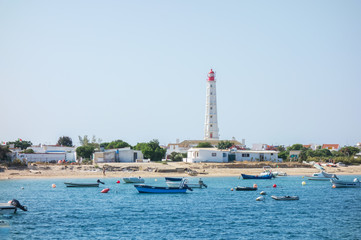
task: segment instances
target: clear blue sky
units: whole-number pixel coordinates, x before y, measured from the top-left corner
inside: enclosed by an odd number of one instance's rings
[[[361,66],[361,0],[338,1],[330,0],[308,1],[149,1],[72,1],[32,1],[0,0],[0,141],[12,141],[20,138],[37,143],[55,144],[60,136],[70,136],[77,145],[79,135],[94,135],[104,141],[121,139],[132,144],[157,139],[163,144],[188,139],[203,139],[204,135],[206,80],[206,75],[212,67],[217,75],[218,119],[221,139],[244,138],[249,146],[253,143],[284,144],[303,143],[335,143],[353,145],[361,141]]]

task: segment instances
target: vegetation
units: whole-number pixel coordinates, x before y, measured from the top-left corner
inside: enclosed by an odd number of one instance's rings
[[[16,148],[20,148],[22,150],[26,149],[31,146],[32,146],[32,142],[30,141],[24,141],[20,139],[16,140],[18,141],[10,142],[8,142],[7,145],[14,144],[15,149]]]
[[[177,162],[178,160],[178,162],[183,161],[183,154],[181,153],[176,152],[172,152],[170,155],[170,159],[173,161]]]
[[[8,161],[9,159],[8,153],[12,152],[9,150],[9,146],[1,146],[0,144],[0,162],[1,160],[4,161]]]
[[[233,143],[229,141],[220,141],[217,146],[218,149],[228,149],[232,147],[233,145]]]
[[[139,143],[133,148],[136,150],[141,150],[145,159],[149,159],[152,161],[161,161],[164,156],[165,156],[166,150],[166,149],[161,148],[159,144],[159,141],[155,139],[153,139],[153,140],[147,143]]]
[[[73,143],[71,138],[67,136],[61,136],[63,137],[59,137],[57,144],[58,145],[64,146],[73,147]]]
[[[213,145],[211,143],[207,142],[201,142],[194,148],[213,148]]]
[[[117,140],[113,141],[109,143],[106,146],[102,145],[107,149],[111,149],[122,148],[131,147],[132,149],[132,146],[126,142],[125,142],[121,140]],[[101,147],[103,146],[101,145],[100,145]]]
[[[94,152],[94,146],[90,145],[84,145],[86,146],[81,146],[76,148],[77,157],[78,156],[84,158],[90,159],[92,155]]]
[[[34,153],[34,150],[32,149],[27,149],[21,152],[24,153],[31,153],[29,154]]]

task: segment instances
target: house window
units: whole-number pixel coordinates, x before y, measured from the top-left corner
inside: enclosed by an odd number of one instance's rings
[[[212,157],[216,157],[217,154],[216,153],[212,153]]]
[[[227,157],[227,154],[225,153],[223,153],[223,157]]]
[[[273,155],[273,153],[270,154]]]
[[[249,154],[244,153],[243,152],[242,157],[249,157],[251,155]]]
[[[199,157],[199,152],[196,152],[196,157]]]

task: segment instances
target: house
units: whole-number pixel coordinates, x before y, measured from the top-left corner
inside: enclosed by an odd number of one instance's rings
[[[93,159],[94,163],[117,162],[135,162],[139,160],[143,159],[143,155],[141,151],[137,150],[134,150],[129,147],[126,148],[112,149],[108,149],[103,152],[95,152],[93,155]]]
[[[308,148],[312,150],[316,150],[320,148],[318,147],[321,147],[321,145],[313,144],[306,144],[308,145],[303,145],[304,148]]]
[[[283,160],[281,159],[279,159],[278,156],[278,151],[272,150],[263,150],[259,151],[251,150],[239,150],[235,152],[235,160],[238,161],[266,161],[279,162]]]
[[[228,162],[228,156],[230,152],[229,150],[222,150],[215,148],[190,148],[187,152],[187,158],[182,159],[185,162],[195,163],[204,162],[214,162],[221,163]]]
[[[17,153],[15,157],[23,161],[28,162],[40,162],[55,163],[59,161],[60,160],[64,160],[70,162],[75,161],[74,155],[72,155],[70,159],[68,158],[66,153]]]
[[[290,160],[293,161],[291,160],[297,161],[301,152],[301,150],[290,150],[289,157],[290,155]]]
[[[322,147],[322,149],[327,149],[331,151],[338,151],[339,149],[339,144],[323,144]]]

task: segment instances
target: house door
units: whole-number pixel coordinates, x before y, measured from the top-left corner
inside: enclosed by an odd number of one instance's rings
[[[262,154],[264,153],[260,154],[260,161],[264,161],[264,154]]]
[[[134,152],[133,158],[133,162],[135,162],[137,159],[137,152]]]

